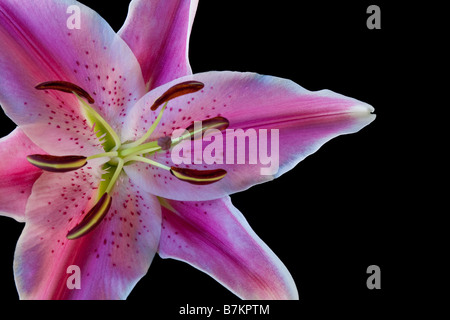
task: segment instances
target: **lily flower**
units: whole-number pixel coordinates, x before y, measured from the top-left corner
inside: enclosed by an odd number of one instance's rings
[[[218,71],[192,74],[187,55],[189,37],[197,5],[196,0],[132,0],[124,26],[117,34],[95,11],[73,0],[46,0],[21,2],[2,0],[0,4],[0,103],[4,111],[18,126],[13,132],[0,140],[2,163],[0,170],[0,213],[26,223],[16,247],[14,266],[15,281],[21,299],[125,299],[138,281],[146,274],[155,254],[183,261],[208,274],[242,299],[298,299],[298,292],[292,276],[277,256],[254,232],[238,209],[233,206],[229,195],[275,178],[286,172],[329,140],[339,135],[356,132],[374,120],[373,107],[363,102],[326,90],[311,92],[286,79],[249,73]],[[190,164],[176,164],[171,156],[175,147],[196,148],[195,135],[214,131],[225,139],[233,129],[277,130],[279,145],[279,169],[269,174],[260,174],[265,164],[199,163],[194,158]],[[77,6],[80,14],[80,28],[67,28],[69,6]],[[80,271],[80,288],[71,288],[67,283],[70,267],[76,265]],[[178,139],[172,135],[177,129],[188,129]],[[195,130],[195,121],[202,121],[201,129]]]

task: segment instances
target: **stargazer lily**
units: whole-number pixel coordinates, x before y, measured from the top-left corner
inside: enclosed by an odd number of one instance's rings
[[[189,36],[197,6],[196,0],[132,0],[125,24],[117,35],[98,14],[82,4],[71,0],[16,1],[2,0],[0,6],[0,102],[4,111],[18,126],[13,132],[0,140],[2,163],[0,167],[0,213],[26,223],[16,248],[14,265],[15,281],[21,299],[125,299],[139,279],[145,275],[156,252],[162,257],[184,261],[205,272],[243,299],[298,299],[298,293],[292,277],[281,261],[253,231],[241,213],[232,205],[229,195],[280,176],[333,137],[358,131],[374,119],[373,108],[366,103],[326,90],[311,92],[288,80],[270,76],[225,71],[192,74],[187,56]],[[279,129],[279,170],[271,175],[260,175],[261,164],[196,163],[176,165],[170,154],[177,145],[195,145],[194,121],[202,121],[201,134],[213,128],[226,138],[229,129]],[[67,268],[74,264],[81,270],[81,289],[67,287]],[[80,29],[67,28],[67,8],[74,5],[80,9]],[[187,135],[174,139],[171,134],[178,129],[186,129]]]

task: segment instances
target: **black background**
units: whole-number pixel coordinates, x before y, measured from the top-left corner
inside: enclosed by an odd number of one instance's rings
[[[241,210],[255,231],[283,261],[291,273],[299,290],[300,302],[271,303],[270,318],[285,314],[297,315],[311,309],[315,314],[342,314],[364,317],[375,314],[384,315],[392,307],[396,307],[407,290],[410,253],[413,242],[409,227],[412,209],[407,200],[415,183],[405,163],[406,155],[410,154],[411,133],[404,129],[411,106],[404,101],[404,80],[411,76],[409,45],[412,30],[401,21],[409,14],[405,6],[396,7],[388,1],[357,1],[351,2],[317,1],[313,2],[275,1],[200,1],[191,36],[189,55],[194,73],[213,70],[249,71],[291,79],[309,90],[329,89],[364,101],[374,106],[377,119],[359,133],[337,137],[280,178],[232,196],[233,204]],[[148,273],[133,290],[123,308],[141,307],[149,313],[163,312],[169,316],[175,316],[180,307],[188,304],[202,306],[243,303],[210,277],[184,263],[156,257]],[[0,271],[2,301],[17,299],[12,270],[14,248],[23,226],[11,219],[0,217],[1,264]],[[126,17],[128,2],[113,3],[108,1],[82,1],[102,15],[117,32]],[[367,7],[376,3],[381,9],[381,30],[370,30],[366,27]],[[366,268],[373,263],[381,268],[381,290],[368,290]],[[6,135],[14,128],[14,124],[2,114],[1,136]]]

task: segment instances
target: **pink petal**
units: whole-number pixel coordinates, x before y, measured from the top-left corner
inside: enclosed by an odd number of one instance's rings
[[[82,211],[87,212],[92,206],[95,199],[97,178],[94,170],[86,167],[77,171],[60,174],[44,173],[36,183],[27,206],[27,223],[17,245],[14,266],[16,282],[21,299],[125,299],[139,279],[146,274],[157,248],[160,234],[160,206],[157,198],[139,190],[124,175],[112,193],[112,206],[103,221],[96,228],[86,235],[74,240],[67,240],[66,235],[82,218]],[[68,289],[67,280],[73,271],[67,271],[71,265],[79,266],[81,289]]]
[[[195,93],[179,97],[169,102],[160,123],[150,139],[155,140],[165,135],[170,136],[175,129],[188,127],[193,122],[220,116],[229,120],[230,126],[222,136],[223,143],[229,140],[234,147],[234,152],[228,158],[226,146],[217,152],[215,162],[221,160],[224,164],[207,164],[203,157],[205,148],[209,145],[209,141],[198,147],[192,147],[190,142],[185,142],[191,151],[188,164],[182,164],[178,166],[201,170],[222,168],[228,172],[226,177],[218,182],[204,186],[192,185],[174,178],[168,171],[140,163],[136,163],[125,168],[128,175],[149,192],[159,196],[176,200],[185,200],[198,201],[218,198],[228,194],[244,190],[255,184],[271,180],[286,172],[329,140],[340,135],[356,132],[374,120],[373,108],[366,103],[326,90],[311,92],[288,80],[269,76],[263,76],[251,73],[215,72],[208,72],[181,78],[153,90],[143,97],[132,110],[125,126],[123,140],[134,140],[142,135],[152,123],[158,111],[150,113],[149,108],[158,97],[176,83],[191,80],[199,81],[205,84],[205,88]],[[246,156],[244,164],[238,164],[235,158],[238,148],[232,134],[236,129],[242,129],[244,133],[253,128],[256,138],[250,149],[248,141],[242,153]],[[261,155],[268,155],[258,144],[264,142],[268,144],[267,150],[271,150],[272,129],[278,129],[279,138],[273,146],[279,141],[279,157],[276,157],[276,147],[271,163],[263,163]],[[174,165],[171,152],[158,152],[152,159],[170,167]],[[250,152],[256,157],[255,164],[250,164]],[[272,172],[264,171],[273,165]],[[197,158],[201,164],[193,163]],[[276,130],[272,134],[276,139]],[[267,135],[263,136],[264,129]]]
[[[166,204],[162,206],[162,227],[160,244],[158,252],[162,258],[172,258],[186,262],[211,276],[241,298],[246,299],[299,299],[296,286],[289,272],[280,260],[260,238],[256,235],[240,212],[233,206],[229,197],[205,202],[180,202],[166,199]]]
[[[32,186],[36,180],[41,175],[42,171],[29,163],[26,159],[26,155],[37,153],[45,153],[30,141],[20,128],[17,128],[7,136],[0,139],[0,153],[2,156],[2,163],[0,166],[0,214],[11,217],[20,222],[25,221],[25,209],[27,201],[31,193]]]
[[[151,89],[175,79],[192,73],[188,58],[188,50],[189,38],[193,21],[199,0],[133,0],[130,5],[128,16],[123,27],[119,30],[119,34],[127,43],[133,51],[141,66],[145,82],[150,90]]]
[[[18,6],[16,1],[6,0],[0,2],[0,40],[2,47],[0,54],[0,102],[7,115],[38,145],[51,154],[66,154],[70,151],[85,155],[91,154],[100,148],[91,146],[99,143],[92,135],[92,129],[81,114],[78,101],[74,95],[55,91],[39,91],[34,88],[37,84],[48,81],[61,80],[71,82],[85,89],[95,100],[94,108],[118,131],[128,109],[145,91],[139,64],[127,45],[97,13],[76,1],[54,1],[48,0],[23,2]],[[72,13],[67,13],[70,4],[80,9],[80,29],[69,29]]]

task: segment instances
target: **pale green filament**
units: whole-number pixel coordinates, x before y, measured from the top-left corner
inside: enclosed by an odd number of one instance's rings
[[[139,139],[131,143],[124,145],[123,148],[124,149],[132,148],[140,145],[146,141],[151,135],[152,134],[159,123],[162,117],[164,111],[168,103],[169,102],[166,102],[161,109],[156,119],[151,126],[147,132]]]
[[[91,160],[93,159],[105,157],[116,157],[118,156],[118,152],[116,151],[111,151],[113,152],[108,152],[94,155],[87,157],[87,160]]]
[[[144,157],[136,156],[130,156],[126,158],[125,157],[124,162],[135,161],[147,163],[154,166],[158,167],[165,170],[170,170],[171,168],[169,167],[152,160]]]
[[[145,144],[139,145],[135,147],[129,148],[123,150],[119,150],[119,156],[124,157],[126,157],[132,155],[137,155],[144,154],[161,150],[161,147],[157,145],[157,141],[153,141]]]
[[[124,159],[120,158],[116,158],[118,159],[118,164],[112,177],[105,191],[106,193],[110,193],[111,190],[115,184],[122,170],[124,163]]]
[[[172,146],[176,145],[177,144],[186,139],[191,139],[191,137],[195,135],[195,134],[203,131],[203,129],[200,130],[191,132],[190,132],[186,130],[187,133],[184,134],[176,138],[172,139]]]

